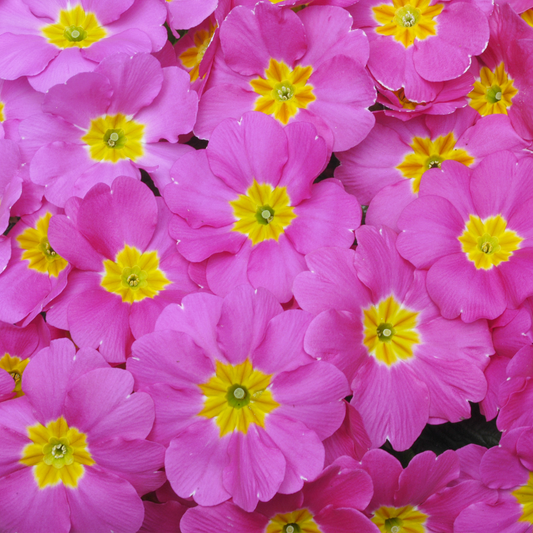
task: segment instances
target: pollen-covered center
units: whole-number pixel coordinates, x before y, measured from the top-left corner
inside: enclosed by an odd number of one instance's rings
[[[426,528],[425,526],[428,516],[412,506],[408,505],[400,508],[383,506],[376,510],[371,520],[379,529],[381,533],[426,533]]]
[[[533,473],[529,474],[528,482],[511,492],[521,506],[522,513],[517,522],[524,522],[530,525],[533,525]]]
[[[317,98],[313,95],[313,87],[308,82],[313,70],[311,66],[297,66],[293,69],[284,63],[271,58],[269,66],[265,71],[264,76],[253,79],[250,83],[253,89],[259,96],[256,100],[254,110],[271,115],[284,124],[288,123],[290,118],[296,115],[299,109],[304,109]]]
[[[23,251],[21,258],[29,261],[28,268],[50,276],[57,277],[61,271],[65,269],[68,264],[51,246],[48,240],[48,234],[49,222],[52,215],[49,211],[44,216],[40,217],[37,221],[34,228],[29,228],[20,234],[16,239],[20,247]]]
[[[35,479],[40,489],[50,486],[56,485],[61,482],[69,487],[76,488],[80,479],[84,473],[84,465],[89,466],[95,464],[89,451],[86,440],[86,435],[73,427],[69,428],[66,419],[62,416],[54,421],[49,422],[46,426],[38,423],[33,426],[28,427],[28,436],[31,442],[24,447],[20,462],[27,466],[32,466]]]
[[[265,533],[322,533],[315,521],[312,514],[306,509],[300,509],[289,513],[279,514],[270,519],[270,521],[267,526]]]
[[[480,79],[474,82],[474,89],[467,95],[470,99],[469,105],[476,110],[483,116],[493,114],[507,114],[513,98],[519,92],[514,86],[513,81],[508,75],[502,61],[493,72],[488,67],[483,67],[480,72]]]
[[[193,82],[199,78],[199,66],[212,39],[217,26],[210,24],[208,29],[199,30],[195,32],[193,38],[194,46],[190,47],[180,54],[179,59],[184,67],[188,69],[191,69],[189,73],[191,82]]]
[[[226,364],[216,361],[215,374],[205,383],[198,385],[204,396],[204,407],[197,415],[209,418],[214,418],[219,428],[221,437],[236,430],[246,434],[251,423],[264,428],[266,415],[275,409],[280,405],[274,399],[269,387],[272,376],[253,368],[251,363],[248,359],[242,363],[237,365]]]
[[[78,4],[74,8],[67,10],[61,10],[59,14],[58,22],[44,27],[41,31],[48,42],[60,48],[67,48],[74,47],[85,48],[102,39],[106,36],[107,32],[99,23],[94,13],[87,12]]]
[[[418,313],[405,308],[391,295],[378,304],[363,310],[363,332],[364,336],[363,343],[367,348],[370,354],[374,356],[377,360],[390,366],[400,360],[405,360],[413,357],[414,346],[420,343],[420,337],[416,328],[418,323]]]
[[[253,246],[270,238],[278,241],[279,237],[296,217],[294,209],[290,204],[290,198],[285,187],[273,187],[267,183],[259,184],[255,179],[244,195],[240,195],[236,200],[230,201],[236,221],[232,229],[248,236],[252,241]]]
[[[168,285],[171,283],[159,267],[159,258],[157,252],[153,251],[141,253],[138,249],[126,245],[123,250],[117,253],[115,261],[107,260],[103,262],[105,271],[100,285],[108,291],[119,295],[123,301],[131,304],[149,298],[153,298]]]
[[[5,353],[3,357],[0,360],[0,368],[4,370],[10,374],[14,381],[14,397],[19,397],[23,395],[22,386],[22,376],[30,358],[24,359]]]
[[[395,40],[400,42],[407,48],[414,44],[415,39],[422,40],[437,34],[435,17],[439,15],[443,9],[444,5],[440,4],[430,5],[430,0],[393,0],[392,4],[382,4],[372,8],[375,20],[379,23],[375,30],[379,35],[392,36]]]
[[[475,159],[466,150],[455,148],[456,140],[453,131],[444,136],[440,136],[433,140],[429,138],[413,137],[411,145],[413,152],[406,155],[400,164],[396,167],[406,179],[412,179],[412,186],[413,192],[418,193],[422,176],[429,168],[439,168],[444,160],[454,160],[469,166],[474,163]]]
[[[479,217],[474,215],[470,215],[462,235],[457,239],[461,242],[462,250],[470,261],[474,262],[476,269],[490,270],[493,266],[497,266],[503,262],[508,261],[515,251],[520,248],[520,244],[523,239],[514,231],[507,229],[507,221],[500,215],[489,217],[483,220]]]
[[[99,161],[110,161],[114,163],[123,159],[129,159],[134,161],[143,156],[144,152],[143,143],[144,129],[144,125],[133,120],[129,120],[125,115],[119,113],[115,115],[107,115],[91,120],[91,124],[87,132],[81,139],[89,148],[90,157],[94,160]]]

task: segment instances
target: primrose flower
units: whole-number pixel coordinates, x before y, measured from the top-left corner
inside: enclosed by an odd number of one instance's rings
[[[76,73],[93,71],[104,58],[120,52],[130,55],[137,53],[148,53],[159,50],[167,40],[167,33],[163,25],[166,15],[164,6],[157,0],[132,0],[109,2],[105,0],[60,0],[53,2],[5,0],[0,6],[0,78],[11,80],[27,75],[31,85],[38,91],[45,92],[54,85],[65,82]]]
[[[231,533],[237,531],[245,531],[251,533],[296,533],[300,532],[319,533],[377,533],[377,529],[361,512],[368,504],[372,496],[372,484],[369,477],[352,458],[342,457],[324,470],[315,481],[305,483],[302,490],[289,496],[280,493],[267,503],[260,503],[254,513],[247,513],[230,501],[213,507],[195,507],[186,512],[180,524],[182,533],[194,533],[198,531],[216,531],[220,533]]]
[[[457,161],[468,167],[474,168],[486,156],[498,150],[514,150],[519,156],[528,145],[514,130],[508,118],[504,116],[485,117],[481,119],[472,109],[466,108],[447,116],[428,116],[415,118],[406,122],[376,112],[377,125],[360,145],[337,155],[341,163],[335,170],[335,176],[342,181],[348,191],[356,196],[361,203],[369,206],[366,222],[373,225],[386,225],[396,230],[398,218],[405,206],[417,198],[424,172],[432,168],[440,168],[443,161],[452,160]]]
[[[298,275],[294,284],[294,295],[300,307],[316,315],[305,334],[305,350],[316,358],[331,362],[344,372],[351,384],[353,396],[350,402],[359,412],[373,447],[380,447],[388,439],[395,450],[404,450],[410,447],[427,423],[453,422],[470,417],[470,401],[481,401],[487,392],[483,371],[493,350],[490,334],[486,321],[482,320],[470,324],[443,319],[425,290],[425,272],[417,271],[396,252],[396,234],[390,229],[364,226],[356,231],[357,251],[334,248],[323,248],[305,256],[309,271]]]
[[[431,169],[425,176],[417,199],[405,208],[397,222],[401,232],[396,246],[401,254],[418,268],[428,270],[427,283],[428,292],[446,318],[461,317],[464,322],[471,322],[481,318],[496,319],[507,307],[516,308],[533,293],[533,221],[531,214],[533,203],[533,184],[530,179],[533,169],[533,158],[527,157],[518,160],[511,152],[503,151],[488,155],[473,171],[453,161],[444,162],[441,169]]]
[[[259,501],[269,501],[277,492],[291,494],[301,490],[305,480],[311,481],[321,474],[324,464],[324,448],[322,441],[334,433],[342,423],[345,411],[342,399],[349,391],[346,379],[333,365],[312,359],[303,349],[303,335],[312,316],[300,310],[283,311],[281,306],[267,290],[240,286],[224,298],[202,293],[185,296],[181,306],[170,304],[157,320],[155,331],[135,341],[126,367],[134,374],[137,389],[149,392],[155,404],[157,418],[150,438],[166,446],[165,471],[174,491],[181,498],[192,498],[200,505],[216,505],[232,497],[235,504],[249,512],[255,509]]]
[[[83,200],[76,198],[67,203],[66,215],[51,218],[49,236],[52,247],[76,268],[69,277],[67,291],[50,304],[47,310],[47,321],[56,327],[70,331],[71,337],[78,346],[97,348],[109,362],[123,362],[133,339],[152,330],[156,320],[163,308],[171,302],[180,302],[183,296],[198,289],[187,276],[187,263],[175,249],[175,244],[168,235],[168,223],[171,215],[161,199],[156,199],[146,185],[129,177],[119,177],[113,183],[111,188],[103,184],[96,185]]]
[[[209,139],[214,128],[226,117],[240,119],[244,112],[254,110],[273,116],[283,125],[297,121],[311,122],[332,150],[345,150],[358,143],[367,135],[375,121],[367,108],[374,103],[376,96],[372,81],[365,70],[368,53],[368,42],[363,32],[351,29],[352,19],[344,9],[334,6],[310,6],[296,14],[289,9],[282,9],[267,2],[259,2],[252,11],[246,6],[235,7],[222,24],[220,31],[220,46],[215,59],[215,65],[200,103],[198,118],[194,131],[198,137]]]
[[[91,349],[82,349],[77,352],[72,342],[66,339],[54,341],[32,358],[24,373],[24,396],[0,404],[0,439],[3,445],[3,455],[0,467],[0,491],[6,496],[0,499],[0,513],[3,531],[30,533],[85,531],[102,532],[111,530],[135,533],[142,524],[144,512],[141,496],[159,487],[164,481],[162,468],[164,449],[159,444],[144,440],[152,427],[154,416],[153,403],[147,394],[141,393],[132,394],[133,379],[126,370],[110,368],[99,353]]]
[[[60,207],[73,195],[83,197],[92,186],[101,182],[110,185],[117,176],[124,175],[140,178],[139,167],[149,171],[160,188],[168,182],[168,171],[176,159],[193,148],[177,144],[178,136],[191,130],[196,116],[197,96],[190,88],[189,76],[177,67],[162,68],[156,58],[146,54],[138,54],[131,57],[124,54],[117,54],[101,62],[95,72],[76,74],[67,83],[55,86],[44,95],[43,114],[27,118],[18,127],[27,149],[35,152],[30,164],[31,181],[46,187],[45,197]],[[161,138],[170,141],[159,143]]]
[[[478,55],[486,48],[489,38],[488,17],[493,9],[490,0],[431,2],[427,0],[361,0],[347,9],[354,18],[354,27],[363,29],[369,38],[370,52],[368,67],[374,78],[383,86],[392,91],[404,90],[404,98],[416,103],[433,102],[442,86],[437,83],[458,78],[468,70],[472,56]]]
[[[216,128],[206,149],[187,154],[176,163],[171,172],[174,182],[164,189],[163,195],[171,211],[177,214],[171,222],[170,233],[178,242],[178,250],[188,260],[197,263],[207,260],[205,275],[209,288],[216,294],[224,296],[233,288],[241,284],[267,288],[283,303],[292,299],[291,287],[295,276],[305,269],[304,255],[319,247],[333,244],[348,248],[353,244],[353,230],[360,225],[361,209],[356,199],[345,192],[338,180],[327,180],[312,184],[326,164],[328,154],[323,140],[311,124],[293,123],[284,128],[274,119],[256,111],[245,114],[240,122],[229,118]]]

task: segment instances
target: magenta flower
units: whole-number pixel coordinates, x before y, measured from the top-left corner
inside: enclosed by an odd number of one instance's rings
[[[171,215],[161,199],[156,199],[146,185],[129,177],[119,177],[113,183],[111,188],[103,184],[96,185],[83,200],[76,198],[67,203],[66,215],[53,217],[50,223],[49,238],[54,250],[76,267],[69,277],[66,291],[48,306],[47,321],[56,327],[70,331],[73,340],[78,346],[96,348],[111,362],[123,362],[133,339],[153,330],[157,318],[164,307],[172,302],[180,302],[184,295],[197,290],[197,286],[191,282],[187,274],[187,263],[175,249],[175,244],[168,235],[168,223]]]
[[[533,183],[530,177],[533,170],[533,161],[530,157],[517,160],[511,152],[502,151],[488,156],[472,171],[454,161],[445,161],[441,170],[432,170],[425,176],[418,198],[406,207],[397,223],[401,231],[397,244],[400,254],[420,269],[428,269],[427,283],[428,292],[446,318],[461,317],[464,322],[471,322],[482,318],[495,319],[508,307],[515,308],[533,293],[533,221],[531,214],[533,203]]]
[[[0,404],[0,437],[4,456],[0,467],[0,491],[5,495],[0,501],[0,512],[3,530],[27,533],[83,531],[102,532],[111,530],[135,533],[142,524],[144,511],[140,496],[159,487],[164,482],[164,473],[160,471],[163,461],[164,450],[161,445],[144,440],[152,426],[154,417],[153,404],[149,396],[143,393],[132,394],[133,379],[127,371],[110,368],[99,354],[90,348],[77,351],[71,341],[64,339],[54,341],[31,360],[24,373],[24,397]]]
[[[314,360],[303,351],[303,336],[311,316],[300,310],[284,311],[269,291],[241,286],[223,299],[209,294],[195,294],[185,297],[181,306],[169,305],[158,319],[155,332],[138,339],[133,345],[127,367],[134,375],[137,388],[151,394],[156,407],[156,421],[150,438],[167,446],[165,470],[174,491],[182,498],[192,497],[200,505],[216,505],[232,497],[235,504],[249,512],[256,508],[258,501],[268,501],[278,492],[290,494],[301,490],[304,480],[315,480],[324,466],[324,440],[336,431],[343,421],[345,410],[342,400],[349,390],[345,377],[332,365]]]
[[[368,56],[368,42],[363,32],[350,30],[352,19],[344,9],[333,6],[311,6],[295,14],[289,9],[282,9],[267,2],[259,2],[252,12],[248,7],[240,6],[234,8],[225,20],[220,29],[221,44],[206,92],[202,96],[198,117],[194,130],[198,137],[208,139],[217,125],[226,117],[240,119],[244,112],[255,110],[274,116],[282,125],[297,121],[311,122],[326,141],[329,149],[345,150],[358,143],[367,135],[375,121],[367,108],[375,102],[376,94],[372,81],[364,69]]]
[[[354,20],[354,27],[363,29],[368,36],[370,45],[369,69],[375,79],[383,86],[392,91],[404,90],[405,98],[416,103],[424,103],[435,99],[441,87],[440,82],[457,78],[467,71],[471,62],[471,57],[480,54],[486,48],[489,38],[489,28],[488,19],[493,7],[490,0],[432,2],[428,0],[361,0],[348,9]]]
[[[379,447],[388,439],[395,450],[404,450],[410,447],[427,423],[453,422],[470,417],[470,401],[481,401],[486,394],[486,384],[483,371],[493,350],[487,323],[481,320],[471,324],[443,319],[425,290],[425,273],[416,270],[398,255],[395,248],[396,234],[387,228],[364,226],[355,232],[358,243],[357,251],[326,248],[307,255],[306,259],[310,272],[304,272],[295,279],[294,294],[300,306],[316,315],[306,332],[304,348],[316,358],[331,362],[343,371],[351,384],[353,395],[351,402],[360,414],[373,447]]]
[[[45,92],[56,84],[63,83],[76,73],[93,71],[103,59],[120,52],[130,55],[137,53],[148,53],[159,50],[164,44],[167,38],[166,30],[163,26],[167,12],[159,0],[116,0],[111,3],[106,0],[80,0],[73,4],[65,0],[46,2],[38,0],[5,0],[0,7],[0,78],[13,80],[26,75],[30,83],[37,91]]]
[[[151,173],[158,186],[162,187],[169,181],[168,171],[177,158],[192,149],[188,146],[177,144],[178,136],[191,130],[196,117],[197,95],[190,88],[189,76],[177,67],[162,68],[155,58],[146,54],[139,54],[129,57],[124,54],[117,54],[103,61],[94,72],[78,74],[69,79],[67,83],[55,86],[44,95],[43,114],[30,117],[20,124],[19,131],[23,137],[26,151],[35,153],[30,165],[31,180],[46,187],[45,196],[52,202],[62,207],[70,196],[82,196],[96,183],[110,184],[117,176],[124,175],[140,178],[140,167]],[[163,138],[170,142],[158,142]]]
[[[247,513],[233,503],[228,502],[212,507],[196,507],[187,511],[180,525],[182,533],[195,533],[199,531],[217,531],[217,533],[231,533],[238,531],[253,533],[317,532],[328,533],[378,533],[377,529],[361,512],[368,504],[372,496],[372,484],[369,477],[352,458],[343,457],[325,469],[315,481],[305,483],[301,491],[290,495],[278,494],[268,503],[260,503],[254,513]]]
[[[252,112],[244,115],[241,121],[228,120],[215,129],[206,150],[187,154],[178,161],[171,172],[174,183],[167,186],[163,192],[165,200],[172,211],[178,215],[171,222],[170,233],[178,242],[178,249],[186,259],[197,263],[207,260],[205,274],[209,288],[216,294],[224,296],[233,288],[241,284],[268,288],[282,303],[292,299],[291,287],[295,276],[305,269],[304,255],[322,246],[335,245],[347,248],[353,244],[353,230],[360,225],[361,210],[355,198],[346,193],[337,180],[327,180],[312,184],[326,164],[328,155],[323,139],[317,136],[315,128],[311,124],[293,123],[284,128],[273,119],[262,114]]]

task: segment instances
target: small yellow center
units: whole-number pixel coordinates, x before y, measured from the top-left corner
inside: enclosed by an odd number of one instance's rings
[[[190,47],[180,54],[179,58],[183,66],[188,69],[193,69],[189,71],[191,82],[194,82],[199,76],[199,66],[209,45],[210,44],[217,26],[209,24],[209,29],[199,30],[195,32],[193,38],[194,46]]]
[[[467,95],[470,99],[469,105],[483,116],[493,114],[507,114],[507,110],[512,104],[512,99],[519,91],[514,87],[513,80],[507,76],[503,62],[493,71],[486,67],[483,67],[480,72],[480,80],[474,82],[474,89]]]
[[[376,305],[363,310],[364,337],[363,342],[370,354],[374,356],[377,360],[390,366],[401,360],[405,360],[413,357],[413,347],[420,343],[420,337],[416,328],[418,321],[418,313],[405,308],[391,295]]]
[[[198,385],[205,397],[204,407],[197,415],[209,418],[214,418],[220,430],[220,437],[237,430],[246,434],[251,423],[264,428],[266,415],[275,409],[280,405],[274,399],[269,387],[272,376],[254,369],[249,359],[238,365],[225,364],[217,360],[215,373],[206,383]]]
[[[415,39],[422,40],[437,34],[436,27],[436,23],[433,19],[440,14],[443,9],[444,5],[440,4],[430,5],[430,0],[393,0],[392,5],[388,4],[383,4],[372,8],[375,20],[380,24],[375,31],[379,34],[387,36],[393,36],[395,40],[400,42],[407,48],[414,44]]]
[[[128,120],[126,116],[120,113],[112,116],[108,115],[91,120],[91,124],[87,132],[81,139],[89,148],[89,153],[92,159],[98,161],[110,161],[114,163],[122,159],[129,159],[134,161],[144,155],[143,143],[144,125],[133,120]]]
[[[533,9],[528,9],[527,11],[523,12],[520,16],[527,24],[533,27]]]
[[[29,358],[25,359],[21,359],[18,357],[13,357],[6,353],[0,360],[0,368],[8,372],[12,377],[15,383],[14,387],[13,392],[15,392],[15,397],[19,397],[24,395],[24,392],[22,390],[22,375],[29,361]]]
[[[439,168],[444,160],[452,160],[460,162],[469,167],[475,160],[465,149],[455,149],[456,141],[453,132],[443,136],[439,136],[433,141],[429,138],[414,137],[410,145],[414,153],[407,154],[401,163],[396,167],[406,179],[412,179],[412,186],[413,192],[418,193],[422,176],[429,168]]]
[[[270,521],[267,526],[265,533],[321,533],[321,531],[314,520],[312,514],[306,509],[300,509],[289,513],[279,514],[270,519]]]
[[[24,465],[34,467],[33,473],[40,489],[50,486],[56,485],[60,482],[72,488],[76,488],[79,480],[84,474],[84,465],[89,466],[95,464],[88,449],[85,434],[80,432],[74,427],[70,428],[62,415],[57,420],[49,422],[46,426],[38,423],[33,426],[28,427],[28,437],[32,442],[24,447],[20,461]]]
[[[141,253],[138,249],[126,245],[117,255],[115,261],[107,260],[103,262],[105,272],[100,285],[109,292],[120,295],[123,301],[131,304],[149,298],[153,298],[168,285],[171,283],[160,269],[158,254],[154,251]]]
[[[273,188],[269,183],[259,184],[255,179],[245,195],[241,195],[235,200],[229,202],[232,207],[236,221],[232,229],[248,236],[252,241],[253,246],[270,238],[278,241],[279,237],[296,217],[294,209],[290,204],[290,198],[285,187],[279,187]]]
[[[507,229],[507,221],[500,215],[492,216],[482,221],[479,216],[471,215],[466,223],[465,228],[462,234],[458,239],[462,245],[462,251],[467,254],[468,259],[475,264],[476,269],[481,269],[488,270],[501,263],[509,260],[515,250],[520,249],[520,244],[523,238],[519,237],[516,232]]]
[[[529,473],[528,483],[511,492],[521,506],[522,510],[522,514],[518,520],[520,522],[525,522],[530,525],[533,525],[533,473]]]
[[[78,4],[74,8],[67,10],[60,10],[59,19],[57,23],[46,26],[41,30],[45,38],[52,44],[59,48],[67,48],[74,47],[85,48],[102,39],[106,36],[107,32],[99,23],[94,13],[87,12]]]
[[[35,228],[29,228],[22,233],[16,238],[21,249],[25,250],[22,255],[22,259],[30,261],[28,267],[41,273],[45,273],[50,276],[57,277],[61,271],[65,269],[68,264],[50,245],[48,238],[48,232],[49,222],[52,214],[48,211],[44,216],[38,219]]]
[[[254,78],[250,83],[253,89],[259,96],[256,100],[254,110],[272,115],[283,124],[287,124],[290,118],[296,115],[299,109],[304,109],[317,98],[313,95],[313,87],[307,83],[313,71],[311,66],[297,66],[292,70],[283,62],[279,62],[271,58],[269,66],[265,71],[264,77]]]
[[[415,507],[409,505],[400,508],[390,507],[381,507],[375,511],[371,520],[379,529],[381,533],[426,533],[425,523],[426,525],[427,515],[417,510]]]
[[[413,110],[417,107],[418,103],[408,100],[405,96],[404,88],[402,86],[399,90],[395,91],[393,91],[395,95],[396,95],[398,99],[400,104],[404,109]]]
[[[1,100],[0,103],[0,122],[3,122],[5,120],[5,116],[3,111],[5,106],[5,105]]]

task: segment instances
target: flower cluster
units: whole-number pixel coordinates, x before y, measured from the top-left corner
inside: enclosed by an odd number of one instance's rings
[[[4,0],[0,2],[0,497],[0,533],[201,533],[533,533],[533,103],[533,11],[527,3],[481,0],[118,0]],[[489,449],[477,444],[407,455],[426,427],[470,419],[472,402],[503,434],[500,445]]]

